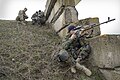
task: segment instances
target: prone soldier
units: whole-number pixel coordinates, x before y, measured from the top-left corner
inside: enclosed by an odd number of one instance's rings
[[[62,62],[64,62],[70,64],[70,68],[72,73],[76,73],[76,70],[82,70],[87,76],[91,76],[92,72],[87,68],[83,65],[82,65],[79,63],[80,61],[85,59],[87,56],[88,58],[88,56],[90,52],[90,48],[89,44],[85,41],[84,37],[81,37],[85,34],[80,34],[80,37],[78,37],[77,31],[74,30],[76,27],[72,25],[68,27],[68,35],[64,38],[62,46],[62,49],[57,56],[59,61]]]
[[[93,28],[101,25],[115,20],[116,19],[110,19],[108,16],[108,20],[104,22],[96,24],[89,25],[76,27],[73,25],[69,26],[68,29],[68,35],[64,38],[62,46],[63,48],[56,57],[57,57],[58,61],[72,64],[70,66],[70,68],[72,73],[76,73],[76,69],[82,70],[87,76],[91,76],[92,74],[92,72],[87,68],[83,65],[82,65],[78,62],[82,62],[80,61],[83,60],[88,57],[91,51],[91,49],[88,43],[86,38],[91,38],[92,36],[93,29],[92,31],[91,29]],[[59,29],[56,33],[58,33],[69,25],[71,24],[66,24],[66,25]],[[89,34],[88,30],[91,30]]]

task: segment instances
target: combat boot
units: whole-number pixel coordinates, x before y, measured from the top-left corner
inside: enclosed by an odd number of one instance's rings
[[[76,71],[75,67],[71,67],[71,71],[72,73],[76,73]]]
[[[76,63],[76,68],[83,71],[87,76],[91,76],[92,72],[87,68],[85,66],[81,65],[78,63]]]

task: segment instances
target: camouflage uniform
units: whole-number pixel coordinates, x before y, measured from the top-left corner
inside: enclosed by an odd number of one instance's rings
[[[39,9],[38,16],[38,23],[43,25],[44,24],[45,24],[46,17],[44,16],[44,12],[40,10]]]
[[[39,9],[38,15],[39,17],[43,17],[44,16],[44,12],[40,10]]]
[[[69,57],[67,61],[65,62],[68,63],[71,65],[71,72],[76,73],[76,68],[83,71],[83,73],[84,71],[86,75],[90,76],[92,74],[91,71],[84,66],[79,64],[79,61],[82,60],[83,60],[89,55],[90,51],[90,46],[89,46],[87,41],[86,41],[84,37],[73,39],[75,40],[71,39],[68,39],[72,36],[69,34],[63,39],[63,44],[62,45],[63,49],[67,51],[69,55]]]
[[[77,59],[79,57],[83,60],[84,59],[89,55],[90,51],[90,47],[88,43],[85,39],[84,37],[78,38],[74,40],[69,39],[71,35],[68,34],[63,41],[62,48],[63,46],[63,49],[67,50],[70,54],[71,55],[72,55],[74,59]]]
[[[32,20],[32,21],[33,26],[36,22],[37,24],[38,16],[38,12],[37,12],[33,14],[31,18]]]
[[[24,10],[20,10],[17,17],[16,16],[16,21],[19,21],[23,23],[24,25],[25,23],[25,19],[29,18],[28,17],[25,12],[27,11],[27,8],[24,8]]]

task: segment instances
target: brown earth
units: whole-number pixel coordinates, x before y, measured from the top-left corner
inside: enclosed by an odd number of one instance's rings
[[[101,76],[99,71],[94,67],[91,65],[87,65],[90,63],[85,63],[87,67],[89,67],[92,71],[93,73],[91,77],[87,77],[83,72],[79,71],[75,74],[72,74],[69,69],[69,66],[63,66],[52,58],[53,54],[58,52],[60,49],[61,38],[54,34],[55,32],[49,24],[43,25],[45,26],[31,25],[31,22],[27,22],[29,23],[25,26],[21,24],[16,24],[18,23],[14,21],[0,20],[0,80],[103,80],[102,76]]]

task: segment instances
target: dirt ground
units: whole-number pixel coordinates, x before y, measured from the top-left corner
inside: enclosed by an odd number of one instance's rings
[[[87,62],[86,65],[87,66],[91,69],[93,73],[91,77],[87,77],[83,72],[79,71],[75,74],[72,74],[69,69],[69,66],[64,66],[59,63],[52,58],[53,54],[57,53],[60,49],[60,46],[61,40],[59,36],[55,35],[55,32],[49,24],[47,24],[43,26],[35,25],[31,25],[31,22],[27,22],[29,23],[25,26],[21,24],[16,24],[18,23],[14,21],[10,21],[0,20],[0,80],[103,80],[103,78],[101,78],[101,76],[97,68],[90,66],[89,66]]]

